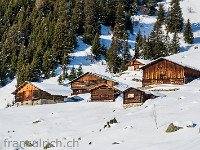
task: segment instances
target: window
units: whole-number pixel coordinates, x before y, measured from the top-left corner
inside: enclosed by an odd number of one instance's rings
[[[128,98],[134,98],[134,94],[128,94]]]

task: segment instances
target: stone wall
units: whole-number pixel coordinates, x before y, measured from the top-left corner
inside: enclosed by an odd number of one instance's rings
[[[123,106],[125,109],[128,108],[133,107],[137,107],[142,105],[142,103],[130,103],[128,104],[123,104]]]

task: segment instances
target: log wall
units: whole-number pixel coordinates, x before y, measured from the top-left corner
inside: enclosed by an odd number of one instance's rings
[[[183,85],[184,83],[184,67],[180,65],[174,63],[170,61],[163,59],[156,63],[151,65],[143,70],[143,80],[142,85],[143,87],[146,86],[154,84],[174,84]]]
[[[91,101],[93,102],[102,101],[107,102],[111,102],[115,101],[116,96],[115,91],[115,90],[106,86],[101,86],[95,89],[91,90]]]

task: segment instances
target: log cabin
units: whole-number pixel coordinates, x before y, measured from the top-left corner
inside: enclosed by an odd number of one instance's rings
[[[11,93],[15,95],[15,104],[18,105],[35,105],[48,104],[52,104],[60,102],[64,102],[65,98],[66,98],[71,95],[72,90],[68,87],[62,86],[63,85],[51,84],[42,83],[30,82],[26,81],[21,85],[13,92]]]
[[[156,96],[151,93],[147,93],[141,90],[131,87],[129,88],[124,91],[123,92],[123,106],[126,108],[135,106],[139,106],[147,100],[151,98],[155,98]]]
[[[91,94],[91,102],[114,102],[116,98],[120,95],[121,91],[118,89],[112,86],[102,83],[102,84],[97,85],[87,90],[89,90]]]
[[[73,91],[73,95],[76,95],[86,93],[90,93],[88,89],[90,89],[90,88],[95,86],[99,84],[104,84],[102,83],[112,86],[117,85],[118,83],[117,81],[113,79],[106,76],[94,73],[92,73],[88,72],[84,74],[75,79],[68,83],[71,84],[71,88]]]
[[[174,84],[181,85],[186,84],[190,82],[195,79],[199,78],[200,76],[200,70],[197,69],[190,66],[175,62],[165,58],[160,58],[146,65],[141,68],[143,71],[143,76],[142,85],[143,87],[146,86],[157,84]]]
[[[151,62],[148,60],[139,59],[135,59],[131,61],[127,64],[126,65],[127,69],[128,67],[128,71],[139,71],[141,67]]]

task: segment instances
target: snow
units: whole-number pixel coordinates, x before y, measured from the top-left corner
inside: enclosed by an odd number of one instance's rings
[[[72,149],[91,150],[119,150],[123,149],[130,150],[177,150],[200,150],[199,142],[200,138],[199,133],[200,122],[199,118],[200,114],[200,79],[197,79],[190,83],[185,85],[158,85],[146,91],[158,89],[180,89],[176,91],[163,91],[155,92],[161,96],[154,99],[147,100],[142,106],[133,108],[124,109],[122,106],[124,96],[120,95],[115,102],[104,102],[100,103],[90,102],[90,94],[78,94],[82,101],[58,104],[35,106],[10,107],[5,109],[6,105],[14,100],[14,96],[10,93],[16,89],[16,78],[5,86],[0,88],[0,150],[13,150],[16,148],[10,147],[5,147],[4,139],[15,141],[23,141],[28,140],[32,141],[45,140],[61,140],[64,144],[69,140],[81,138],[79,141],[79,146]],[[167,57],[166,58],[177,62],[186,65],[200,69],[200,8],[199,0],[182,0],[180,2],[185,22],[189,18],[192,24],[195,40],[194,44],[185,44],[183,40],[183,33],[179,34],[181,46],[181,53]],[[143,84],[135,79],[142,79],[142,71],[126,71],[119,75],[112,76],[107,70],[106,64],[106,60],[94,61],[91,60],[91,46],[87,45],[82,42],[82,37],[78,37],[78,43],[79,47],[71,54],[72,58],[68,69],[68,73],[74,64],[76,70],[81,62],[84,72],[89,72],[96,73],[110,77],[115,80],[134,88],[141,87]],[[134,35],[129,35],[129,42],[131,45],[130,53],[134,55],[133,47],[134,47],[136,32],[140,29],[143,35],[149,35],[156,20],[156,16],[148,16],[138,15],[132,17],[133,21],[140,21],[134,28]],[[102,26],[101,43],[109,48],[112,37],[112,33],[108,27]],[[41,82],[45,84],[57,84],[58,76],[63,72],[59,66],[56,71],[56,77]],[[166,129],[171,123],[184,128],[174,133],[165,133]],[[117,120],[118,124],[112,124],[110,128],[103,128],[114,116]],[[170,0],[164,0],[165,10],[168,9]],[[154,111],[157,115],[158,130],[156,127]],[[20,149],[30,150],[37,149],[43,149],[43,147],[37,148],[23,148]],[[66,150],[65,146],[51,149]],[[188,7],[192,7],[192,12],[188,13]],[[186,126],[196,124],[193,129]],[[33,124],[34,121],[40,121],[39,123]],[[65,83],[70,82],[66,79]],[[89,145],[90,141],[93,144]],[[116,142],[119,144],[112,144]]]
[[[43,91],[45,91],[52,95],[57,95],[66,96],[70,96],[72,92],[70,85],[64,85],[66,86],[55,84],[40,83],[36,82],[31,82],[25,81],[28,83],[39,89]]]
[[[150,60],[138,59],[136,59],[136,60],[145,65],[151,62]]]

